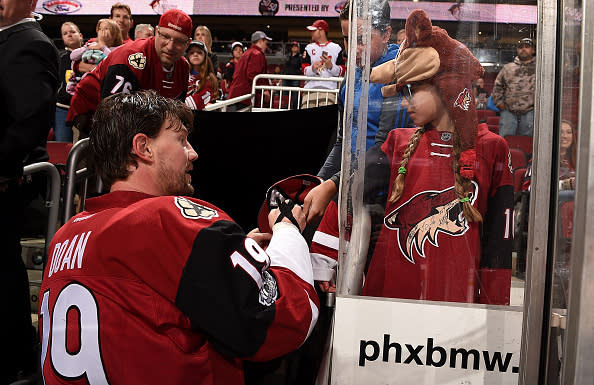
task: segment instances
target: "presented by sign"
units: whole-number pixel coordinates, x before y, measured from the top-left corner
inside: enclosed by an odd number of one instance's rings
[[[130,6],[133,15],[162,14],[166,9],[176,8],[181,9],[189,14],[199,16],[264,16],[337,18],[340,11],[344,6],[346,0],[218,0],[214,1],[196,0],[128,0],[123,2]],[[390,1],[391,9],[391,18],[397,20],[404,20],[414,9],[424,9],[432,20],[462,22],[510,23],[529,24],[537,24],[537,5],[530,5],[452,2],[437,2],[397,1]],[[36,12],[47,14],[96,15],[105,15],[109,14],[111,6],[116,0],[38,0]]]
[[[518,307],[493,306],[385,299],[345,296],[338,296],[336,303],[332,358],[331,383],[335,385],[415,384],[440,385],[518,385],[522,321],[522,309]]]

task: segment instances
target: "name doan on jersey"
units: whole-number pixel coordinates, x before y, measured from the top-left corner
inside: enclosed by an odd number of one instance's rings
[[[74,235],[73,239],[68,239],[60,243],[56,243],[51,257],[48,274],[48,277],[65,269],[71,270],[76,268],[81,269],[83,265],[83,258],[87,242],[92,232],[93,231],[89,231]]]

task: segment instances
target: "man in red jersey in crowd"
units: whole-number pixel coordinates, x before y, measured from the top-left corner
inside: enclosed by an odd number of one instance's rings
[[[184,11],[173,9],[165,12],[161,17],[154,37],[125,44],[114,51],[96,67],[94,71],[88,73],[77,86],[70,107],[66,121],[75,125],[82,135],[87,135],[90,128],[90,119],[101,99],[113,94],[121,92],[127,93],[143,89],[152,89],[164,97],[184,99],[187,88],[187,80],[189,76],[189,65],[183,56],[188,46],[192,31],[192,20]]]
[[[130,94],[119,94],[104,99],[97,108],[90,136],[91,158],[103,180],[110,188],[109,194],[86,200],[86,211],[75,216],[56,233],[50,246],[51,254],[44,274],[39,312],[40,333],[42,344],[41,362],[45,384],[146,384],[244,384],[243,360],[270,360],[296,349],[305,341],[317,320],[319,304],[313,285],[313,274],[307,243],[301,235],[305,220],[301,207],[286,201],[268,215],[272,236],[254,232],[247,234],[225,212],[207,202],[185,196],[193,193],[189,171],[198,156],[187,139],[193,117],[190,109],[181,102],[159,96],[153,91],[140,91]],[[270,240],[265,251],[258,242]]]

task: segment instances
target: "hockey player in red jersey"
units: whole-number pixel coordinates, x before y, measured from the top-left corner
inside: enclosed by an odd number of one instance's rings
[[[87,135],[90,127],[90,119],[100,100],[110,95],[121,92],[127,93],[143,89],[154,89],[161,95],[170,98],[185,99],[189,74],[189,66],[187,60],[183,56],[188,46],[192,32],[192,20],[184,11],[172,9],[165,12],[161,17],[154,37],[131,42],[122,46],[115,50],[92,71],[83,77],[77,86],[71,102],[66,121],[74,126]]]
[[[90,137],[91,158],[104,182],[111,187],[109,194],[86,200],[86,211],[75,216],[56,233],[50,246],[51,251],[41,289],[39,320],[42,345],[41,362],[45,384],[243,384],[242,360],[269,360],[295,350],[304,342],[317,320],[319,304],[313,285],[312,268],[306,243],[300,233],[306,222],[301,207],[286,201],[282,216],[277,208],[268,215],[273,232],[265,252],[257,242],[267,236],[259,233],[246,234],[225,212],[207,202],[185,196],[193,192],[189,172],[198,156],[186,139],[192,124],[192,111],[180,101],[164,98],[151,91],[139,91],[128,95],[122,93],[103,99],[96,112]]]
[[[509,304],[510,293],[513,191],[509,152],[506,142],[500,137],[490,132],[484,124],[479,125],[471,92],[472,81],[483,75],[483,68],[467,48],[447,35],[443,29],[433,26],[424,11],[416,10],[408,18],[406,24],[406,38],[396,59],[372,70],[371,81],[381,83],[395,82],[383,89],[385,97],[403,91],[409,114],[417,128],[392,130],[379,151],[368,154],[366,177],[366,201],[371,207],[379,205],[384,208],[382,222],[370,253],[362,294],[372,296],[459,302],[476,302],[491,304]],[[332,268],[336,253],[338,227],[331,220],[324,218],[313,240],[311,251],[316,265]]]

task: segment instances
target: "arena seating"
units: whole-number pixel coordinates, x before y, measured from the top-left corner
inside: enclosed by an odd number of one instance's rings
[[[510,148],[517,148],[523,151],[528,155],[532,154],[533,142],[532,136],[517,136],[509,135],[505,137],[505,138]]]
[[[477,114],[479,122],[485,122],[487,121],[487,117],[496,115],[495,111],[491,110],[477,110]]]

